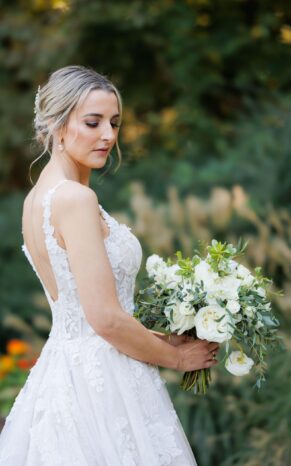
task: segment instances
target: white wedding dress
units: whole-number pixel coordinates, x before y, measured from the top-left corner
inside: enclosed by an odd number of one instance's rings
[[[87,321],[80,303],[74,278],[71,272],[66,251],[59,246],[53,234],[54,229],[50,222],[52,196],[58,186],[68,180],[62,180],[43,197],[43,227],[48,253],[58,288],[58,299],[54,302],[40,279],[51,308],[53,322],[49,336],[36,363],[30,371],[25,384],[16,398],[0,436],[0,466],[195,466],[196,462],[165,385],[166,381],[160,376],[158,367],[134,359],[120,352],[96,333]],[[127,226],[119,223],[100,206],[111,233],[104,241],[116,282],[120,302],[125,312],[133,313],[135,279],[141,263],[142,253],[140,243]],[[22,248],[33,269],[35,269],[28,250],[24,244]]]

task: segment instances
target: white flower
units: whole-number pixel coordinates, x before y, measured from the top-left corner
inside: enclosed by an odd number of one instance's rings
[[[236,274],[237,278],[241,279],[243,285],[248,287],[252,285],[255,279],[255,278],[248,269],[244,266],[240,264],[237,269],[236,272]]]
[[[149,256],[146,262],[146,269],[148,273],[149,277],[155,277],[160,274],[162,270],[166,267],[166,264],[162,258],[156,254],[152,254],[154,255]]]
[[[242,284],[248,287],[251,287],[249,286],[253,285],[253,283],[255,279],[253,275],[251,274],[248,275],[248,276],[243,279]]]
[[[219,305],[219,304],[216,298],[215,292],[211,293],[212,292],[208,292],[205,298],[206,301],[208,305]]]
[[[217,278],[215,282],[215,286],[211,291],[211,295],[217,299],[225,300],[238,300],[238,290],[241,285],[241,281],[231,276],[224,276],[226,277],[221,277]]]
[[[217,305],[210,305],[202,308],[198,311],[195,317],[194,321],[198,338],[216,342],[223,342],[230,339],[233,333],[233,329],[230,324],[230,319],[225,309]],[[221,319],[219,322],[216,320]]]
[[[255,328],[258,329],[264,326],[263,322],[259,320],[255,325]]]
[[[235,274],[235,272],[237,269],[239,264],[234,260],[230,260],[228,263],[228,265],[230,272]]]
[[[233,351],[228,357],[225,364],[226,369],[232,374],[238,376],[240,376],[248,374],[254,363],[254,361],[241,351]]]
[[[185,332],[185,331],[194,327],[194,323],[195,311],[194,307],[189,304],[190,303],[177,301],[172,307],[168,307],[164,309],[165,314],[169,320],[170,324],[170,328],[172,332],[177,332],[178,335],[180,335]],[[171,309],[173,312],[171,321],[170,317]]]
[[[178,284],[182,282],[183,278],[180,274],[178,276],[176,272],[180,270],[180,267],[176,264],[175,264],[171,266],[166,266],[163,270],[163,283],[166,287],[171,289],[175,288]]]
[[[226,308],[233,314],[234,314],[238,313],[240,309],[240,305],[238,301],[234,300],[228,300],[227,305],[226,303]]]
[[[203,281],[205,291],[209,291],[212,290],[216,279],[218,278],[218,274],[212,270],[211,266],[205,261],[201,260],[200,263],[195,266],[195,282],[197,283],[201,281]]]
[[[243,279],[250,275],[250,271],[244,266],[241,264],[239,264],[236,270],[236,276],[239,278]]]
[[[264,297],[266,297],[266,292],[264,288],[260,287],[258,288],[256,289],[258,290],[256,290],[259,295],[259,296]]]
[[[182,289],[181,289],[183,296],[183,301],[189,302],[187,301],[192,301],[194,295],[193,291],[193,287],[192,283],[187,280],[184,280],[184,285]]]

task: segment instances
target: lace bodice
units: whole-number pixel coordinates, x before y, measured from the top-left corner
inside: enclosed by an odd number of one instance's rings
[[[0,437],[0,466],[149,466],[197,466],[192,451],[165,386],[165,379],[161,378],[158,367],[132,358],[120,351],[96,333],[87,321],[79,299],[76,284],[70,268],[67,252],[57,242],[51,222],[51,203],[54,191],[66,180],[62,180],[43,197],[43,227],[48,254],[57,285],[58,297],[54,302],[42,282],[43,287],[52,311],[53,323],[50,334],[35,365],[31,368],[25,384],[16,398]],[[119,300],[125,312],[132,313],[135,279],[140,266],[142,255],[140,243],[127,226],[119,223],[100,206],[110,233],[104,241],[115,279]],[[37,273],[25,243],[22,248],[33,268]]]
[[[52,314],[52,327],[49,336],[62,339],[75,339],[95,333],[85,317],[84,311],[80,302],[74,277],[70,269],[67,251],[58,244],[54,234],[54,228],[51,222],[51,203],[54,192],[63,183],[69,180],[63,179],[44,195],[42,203],[43,209],[43,228],[48,254],[57,285],[58,295],[57,301],[53,301],[49,293],[37,272],[28,249],[24,242],[22,249],[41,283],[51,308]],[[125,311],[132,314],[134,309],[134,291],[136,275],[140,267],[142,256],[142,249],[138,240],[127,225],[121,224],[107,213],[99,203],[101,211],[110,231],[108,236],[104,240],[105,246],[115,279],[118,296],[122,307]]]

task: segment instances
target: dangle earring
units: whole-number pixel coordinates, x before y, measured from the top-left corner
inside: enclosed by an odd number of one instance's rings
[[[58,145],[58,149],[61,151],[65,150],[64,149],[64,145],[61,143],[59,144]]]

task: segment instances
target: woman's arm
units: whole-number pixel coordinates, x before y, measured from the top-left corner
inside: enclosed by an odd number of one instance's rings
[[[148,330],[151,332],[156,336],[162,340],[174,346],[177,346],[186,342],[193,341],[193,337],[188,336],[184,335],[179,335],[175,333],[167,334],[160,332],[152,330]]]
[[[81,304],[88,322],[96,332],[120,351],[136,359],[156,365],[179,370],[190,370],[202,367],[209,367],[214,364],[209,353],[210,349],[217,349],[217,344],[199,340],[183,344],[176,347],[158,338],[132,316],[123,310],[118,299],[113,273],[105,247],[99,215],[99,206],[97,196],[93,190],[74,181],[70,181],[62,186],[62,189],[57,192],[54,200],[55,210],[54,214],[55,224],[65,243],[71,270],[75,279]]]

